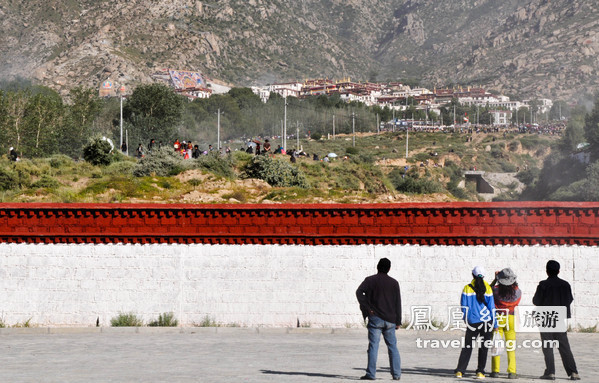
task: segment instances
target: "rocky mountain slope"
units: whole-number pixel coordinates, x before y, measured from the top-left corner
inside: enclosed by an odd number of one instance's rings
[[[184,0],[79,0],[30,0],[25,2],[5,0],[0,6],[0,77],[31,77],[63,92],[76,85],[96,86],[107,78],[130,87],[138,83],[151,81],[150,76],[157,69],[166,68],[198,70],[213,78],[224,80],[236,85],[260,84],[313,77],[391,80],[410,78],[421,80],[427,86],[441,86],[453,83],[481,85],[506,93],[559,98],[596,90],[599,63],[595,57],[599,49],[599,11],[592,0],[456,0],[440,2],[436,0],[212,0],[206,1]]]

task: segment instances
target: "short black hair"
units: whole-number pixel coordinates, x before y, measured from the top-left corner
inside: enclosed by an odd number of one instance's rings
[[[387,273],[389,272],[391,265],[391,263],[389,259],[385,258],[381,258],[377,265],[377,268],[378,272]]]
[[[560,263],[554,260],[551,260],[547,262],[546,269],[547,274],[552,276],[556,276],[558,275],[560,270]]]

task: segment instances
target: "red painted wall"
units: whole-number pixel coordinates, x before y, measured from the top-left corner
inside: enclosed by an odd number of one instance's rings
[[[289,244],[326,245],[389,244],[453,245],[528,245],[539,244],[599,246],[599,203],[513,202],[497,203],[368,204],[360,205],[328,204],[212,205],[120,204],[0,204],[0,242],[11,243],[197,243],[220,244]]]

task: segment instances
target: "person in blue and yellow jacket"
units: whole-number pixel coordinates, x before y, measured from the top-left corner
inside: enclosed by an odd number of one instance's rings
[[[475,379],[485,379],[484,372],[487,360],[488,350],[486,343],[491,340],[493,331],[497,326],[495,318],[495,304],[492,290],[490,286],[484,279],[485,270],[480,266],[476,266],[472,271],[473,281],[464,287],[461,297],[461,307],[466,327],[465,342],[461,351],[455,373],[456,378],[462,378],[467,367],[475,344],[479,344],[478,357],[478,362]],[[477,341],[480,336],[482,339]]]

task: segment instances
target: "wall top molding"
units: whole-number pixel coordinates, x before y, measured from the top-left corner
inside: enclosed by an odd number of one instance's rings
[[[346,245],[371,244],[471,245],[568,245],[599,246],[599,202],[504,202],[476,203],[458,202],[452,203],[363,204],[214,204],[206,205],[170,204],[59,204],[37,203],[0,204],[0,243],[176,243]]]

